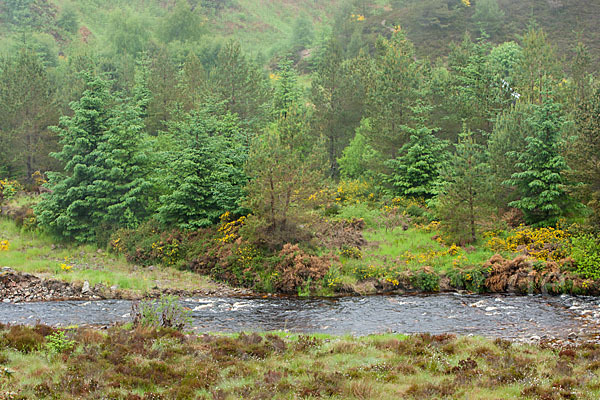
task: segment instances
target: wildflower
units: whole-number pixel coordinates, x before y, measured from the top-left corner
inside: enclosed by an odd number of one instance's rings
[[[65,263],[61,263],[60,266],[61,270],[68,272],[69,270],[73,268],[73,265],[69,265]]]
[[[9,241],[7,240],[3,240],[1,241],[0,242],[0,251],[7,251],[9,248]]]

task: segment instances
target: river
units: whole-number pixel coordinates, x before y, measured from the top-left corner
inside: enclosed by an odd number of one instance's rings
[[[545,338],[565,339],[574,337],[592,339],[600,336],[600,297],[549,296],[535,295],[528,296],[437,294],[418,296],[387,296],[347,297],[331,299],[319,298],[253,298],[213,297],[181,299],[180,303],[191,311],[193,329],[200,332],[227,332],[281,330],[294,332],[362,335],[376,333],[415,333],[426,332],[434,334],[449,333],[466,335],[470,334],[510,339]],[[29,324],[42,323],[57,326],[80,325],[106,325],[115,322],[127,322],[131,320],[131,300],[102,300],[98,301],[69,301],[26,303],[0,303],[0,323]]]

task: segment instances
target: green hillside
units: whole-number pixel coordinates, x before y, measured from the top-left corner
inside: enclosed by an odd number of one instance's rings
[[[449,42],[460,41],[466,30],[475,38],[480,36],[482,26],[492,42],[499,43],[518,39],[532,22],[545,30],[550,40],[563,56],[570,56],[578,36],[587,46],[596,67],[600,58],[600,39],[596,22],[600,19],[600,4],[573,0],[498,0],[501,16],[478,16],[478,9],[486,0],[466,2],[459,0],[407,0],[345,1],[301,0],[276,2],[265,0],[217,0],[205,1],[189,0],[190,7],[201,23],[198,40],[206,44],[226,38],[236,38],[246,51],[266,61],[290,51],[299,51],[303,47],[293,43],[296,35],[308,35],[307,47],[312,47],[331,30],[348,42],[356,30],[365,42],[372,43],[378,35],[389,35],[394,26],[400,26],[415,45],[418,55],[432,59],[449,54]],[[174,13],[176,0],[99,1],[95,0],[0,0],[3,17],[0,17],[0,35],[3,39],[0,48],[6,51],[25,39],[30,33],[39,47],[50,48],[56,55],[70,52],[81,43],[95,43],[101,53],[117,41],[114,26],[122,27],[141,48],[151,48],[153,42],[160,42],[163,26]],[[361,16],[360,20],[354,19],[352,15]],[[294,32],[300,28],[308,32]]]

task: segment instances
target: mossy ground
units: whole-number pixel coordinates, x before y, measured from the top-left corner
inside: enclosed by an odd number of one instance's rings
[[[118,399],[307,399],[321,398],[350,399],[420,399],[437,398],[460,399],[557,399],[561,398],[596,399],[600,394],[600,346],[588,345],[563,350],[474,337],[456,337],[449,335],[375,335],[363,337],[288,334],[283,332],[224,335],[188,335],[172,330],[145,330],[122,326],[103,331],[86,328],[69,329],[65,337],[76,342],[73,349],[59,354],[49,352],[45,336],[52,333],[47,327],[5,327],[0,330],[0,364],[4,372],[0,379],[0,397],[16,399],[34,398],[89,399],[105,398]],[[23,348],[19,344],[27,340],[36,345]]]

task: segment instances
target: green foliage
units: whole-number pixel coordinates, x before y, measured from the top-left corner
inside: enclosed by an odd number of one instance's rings
[[[70,104],[75,115],[62,117],[56,131],[60,137],[64,148],[54,156],[65,165],[65,173],[49,173],[49,185],[52,190],[36,207],[39,224],[60,236],[83,242],[96,241],[98,232],[106,233],[107,227],[134,226],[147,216],[149,182],[145,177],[148,171],[145,167],[146,159],[143,149],[143,127],[140,116],[141,111],[138,105],[129,100],[119,100],[110,93],[107,82],[98,77],[87,73],[85,77],[87,88],[79,101]]]
[[[162,39],[167,43],[177,40],[182,42],[199,40],[204,32],[204,22],[202,16],[191,6],[187,0],[177,0],[171,12],[165,17],[160,30]]]
[[[512,174],[511,178],[504,184],[515,186],[519,195],[518,199],[508,204],[519,209],[524,213],[527,222],[540,226],[548,226],[555,225],[560,217],[566,213],[567,197],[564,179],[562,175],[567,166],[561,152],[562,141],[560,136],[562,125],[562,119],[560,115],[560,107],[549,98],[543,104],[534,106],[533,114],[527,120],[534,134],[526,138],[526,147],[515,154],[518,160],[517,166],[521,171]]]
[[[296,19],[292,29],[292,36],[290,40],[291,47],[294,51],[303,49],[309,47],[314,39],[314,33],[313,22],[305,14]]]
[[[411,282],[413,286],[423,291],[428,292],[437,292],[439,289],[439,275],[435,273],[431,273],[423,271],[414,274],[411,278]]]
[[[285,117],[288,112],[293,108],[298,107],[302,93],[300,88],[298,85],[298,75],[290,60],[284,60],[279,65],[277,75],[277,82],[273,98],[273,111],[276,117]]]
[[[371,147],[367,139],[368,132],[371,128],[368,119],[363,119],[360,126],[356,129],[356,133],[354,137],[347,147],[343,151],[341,157],[337,159],[339,166],[341,177],[345,179],[377,179],[376,171],[382,169],[382,157],[380,153]]]
[[[359,219],[363,219],[365,223],[368,227],[378,227],[381,221],[381,213],[379,209],[374,209],[364,202],[360,202],[362,203],[344,205],[338,212],[336,218],[346,220]]]
[[[165,193],[160,197],[157,218],[164,226],[176,226],[181,229],[192,230],[214,224],[225,211],[236,213],[242,213],[241,203],[246,177],[243,170],[247,155],[247,151],[244,145],[245,139],[239,125],[239,120],[229,113],[220,114],[211,112],[210,107],[184,115],[179,121],[174,121],[169,124],[169,135],[175,147],[163,153],[158,178]]]
[[[127,55],[135,57],[140,53],[148,49],[148,45],[150,40],[150,33],[147,27],[148,21],[138,14],[131,13],[128,9],[124,10],[120,9],[114,11],[110,17],[110,28],[108,31],[108,38],[115,53],[122,56]]]
[[[341,44],[337,39],[330,39],[326,44],[323,55],[318,62],[311,88],[311,100],[315,107],[312,123],[313,132],[316,137],[325,137],[330,168],[329,174],[336,178],[339,174],[337,159],[350,140],[352,134],[360,122],[362,116],[363,102],[361,94],[365,92],[358,73],[352,63],[344,62]]]
[[[600,165],[598,162],[598,156],[600,153],[600,86],[598,86],[590,97],[588,101],[582,101],[578,106],[575,113],[576,136],[574,141],[568,151],[569,163],[572,168],[570,175],[574,180],[582,184],[575,187],[575,191],[584,204],[586,204],[593,212],[592,222],[597,223],[600,219]]]
[[[381,38],[377,43],[377,53],[370,68],[367,72],[367,91],[366,108],[372,128],[369,132],[369,141],[372,146],[386,156],[396,158],[403,147],[420,128],[410,127],[414,121],[420,98],[422,104],[427,98],[424,92],[424,73],[422,64],[415,60],[413,45],[401,30],[394,32],[390,39]]]
[[[308,149],[298,145],[298,141],[305,138],[285,135],[280,128],[284,121],[280,121],[279,125],[273,125],[253,142],[246,167],[250,180],[246,188],[248,194],[245,205],[253,213],[255,227],[248,226],[246,234],[259,244],[277,248],[285,243],[296,242],[301,234],[300,221],[308,217],[307,210],[301,206],[312,194],[318,191],[323,180],[323,157],[318,144]]]
[[[58,121],[58,109],[55,96],[55,89],[41,57],[32,50],[21,49],[13,56],[0,61],[0,169],[6,176],[17,179],[25,183],[32,183],[32,174],[38,170],[44,171],[50,168],[57,168],[58,164],[52,161],[48,154],[57,149],[57,135],[47,128]]]
[[[558,56],[557,58],[555,47],[548,41],[546,33],[541,29],[535,29],[531,26],[527,33],[523,36],[522,53],[515,75],[515,88],[521,95],[526,100],[540,104],[544,101],[544,97],[550,95],[549,90],[554,87],[563,75]]]
[[[576,272],[584,278],[595,279],[600,279],[600,243],[598,243],[598,239],[589,235],[584,235],[571,238],[570,257],[573,259],[576,265]]]
[[[73,34],[77,32],[79,25],[78,16],[75,8],[71,6],[65,6],[61,11],[60,15],[57,20],[57,25],[64,30],[69,33]]]
[[[265,76],[255,63],[248,60],[239,43],[234,41],[228,41],[219,51],[214,68],[210,72],[209,79],[219,100],[225,101],[227,111],[238,114],[241,120],[246,122],[252,126],[261,126],[264,120],[268,98],[268,91]]]
[[[482,33],[485,32],[494,35],[502,26],[505,15],[504,11],[499,6],[497,0],[478,0],[475,4],[475,12],[472,17]]]
[[[399,157],[385,162],[391,171],[388,176],[388,180],[394,194],[399,196],[430,199],[437,193],[440,170],[447,158],[447,143],[434,136],[432,129],[422,126],[417,128],[411,128],[407,127],[404,129],[410,136],[409,142],[402,147]]]
[[[493,178],[493,185],[491,186],[493,202],[497,207],[502,208],[508,207],[508,203],[516,199],[516,191],[501,184],[513,175],[521,170],[517,165],[519,152],[527,146],[526,138],[534,134],[533,126],[528,122],[534,111],[534,107],[532,104],[519,101],[509,109],[498,115],[495,121],[493,130],[488,141],[488,148],[487,148],[489,164]]]
[[[476,241],[478,227],[489,211],[486,206],[489,202],[488,197],[490,192],[489,177],[489,167],[485,161],[486,156],[481,145],[477,144],[471,132],[465,127],[456,146],[456,151],[451,157],[442,176],[442,188],[436,199],[436,210],[441,222],[440,226],[444,233],[445,240],[449,243],[471,243]]]
[[[61,354],[67,352],[71,350],[75,347],[76,341],[67,339],[66,335],[64,330],[57,330],[51,334],[46,337],[46,347],[47,351],[51,354]]]

